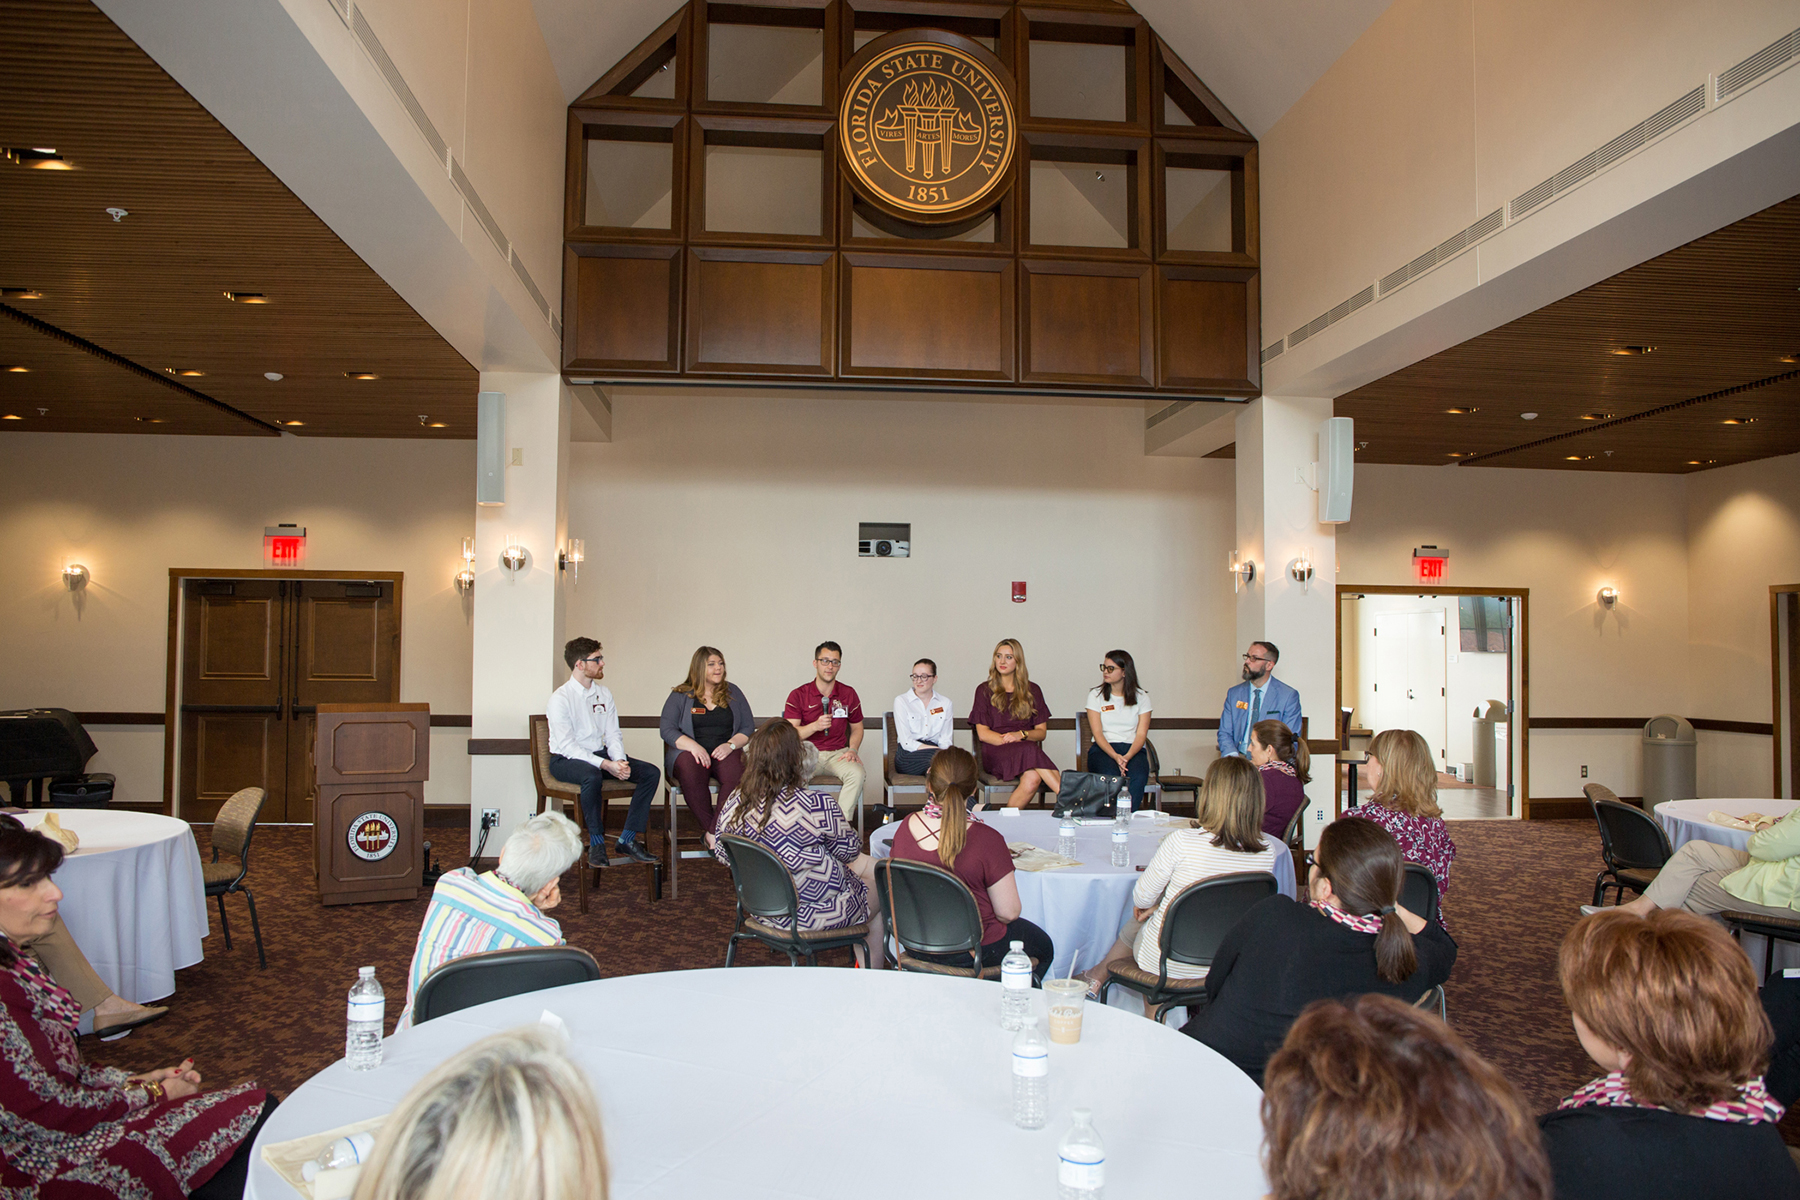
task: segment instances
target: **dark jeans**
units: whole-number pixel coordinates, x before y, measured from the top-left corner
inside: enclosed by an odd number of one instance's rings
[[[902,749],[896,751],[894,765],[896,773],[922,776],[926,774],[933,757],[937,752],[937,748],[926,746],[916,751],[909,751]]]
[[[612,775],[585,761],[552,754],[550,761],[550,772],[557,780],[580,786],[580,805],[592,844],[598,846],[604,843],[604,805],[601,792],[604,782],[616,781]],[[647,828],[648,816],[662,773],[650,763],[628,758],[630,769],[629,781],[634,788],[620,841],[632,841]]]
[[[1800,1097],[1800,979],[1789,979],[1778,973],[1764,984],[1761,990],[1761,1000],[1774,1032],[1770,1063],[1764,1079],[1770,1095],[1791,1108]]]
[[[258,1134],[277,1106],[279,1100],[270,1092],[253,1126],[233,1154],[212,1177],[189,1194],[191,1200],[241,1200],[246,1187],[252,1147]]]
[[[702,767],[690,752],[682,751],[676,756],[671,769],[686,805],[705,831],[713,833],[716,817],[709,787],[709,780],[717,780],[720,807],[738,785],[744,770],[744,750],[736,749],[723,759],[711,757],[711,767]]]
[[[1054,956],[1053,940],[1047,932],[1033,923],[1021,917],[1009,923],[1002,938],[982,946],[982,968],[998,966],[1010,950],[1010,943],[1015,940],[1023,942],[1023,951],[1038,963],[1038,972],[1048,972]],[[969,960],[968,955],[942,955],[920,954],[919,958],[941,963],[966,966]]]
[[[1131,797],[1134,810],[1142,807],[1149,770],[1147,749],[1140,749],[1138,753],[1128,760],[1127,784]],[[1090,772],[1115,778],[1120,774],[1117,763],[1096,744],[1090,746],[1087,759],[1087,767]],[[1111,743],[1113,749],[1122,754],[1130,749],[1130,743]]]

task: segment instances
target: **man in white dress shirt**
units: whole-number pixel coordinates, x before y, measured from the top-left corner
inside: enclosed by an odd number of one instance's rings
[[[954,726],[951,701],[935,690],[936,666],[931,659],[920,659],[912,666],[910,691],[897,696],[894,703],[895,729],[890,733],[895,739],[896,751],[894,767],[897,773],[907,775],[925,775],[933,754],[949,745]]]
[[[625,751],[615,701],[609,689],[598,682],[604,677],[604,656],[599,641],[581,636],[566,643],[564,657],[571,670],[570,680],[552,694],[547,708],[551,773],[557,780],[580,786],[580,803],[590,836],[588,864],[597,868],[608,865],[604,842],[604,809],[601,791],[606,775],[632,783],[635,789],[617,845],[619,853],[643,863],[657,860],[637,842],[645,829],[661,773],[653,764],[628,757]]]

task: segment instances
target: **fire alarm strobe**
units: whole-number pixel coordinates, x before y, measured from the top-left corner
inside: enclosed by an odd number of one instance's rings
[[[910,558],[910,523],[870,523],[859,523],[859,557]]]

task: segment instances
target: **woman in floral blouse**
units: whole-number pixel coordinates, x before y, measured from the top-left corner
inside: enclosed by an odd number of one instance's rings
[[[17,943],[44,934],[55,920],[62,893],[50,877],[64,858],[61,845],[31,830],[0,828],[0,1050],[7,1062],[0,1084],[0,1194],[9,1197],[73,1198],[96,1197],[163,1198],[241,1196],[251,1142],[265,1112],[266,1092],[250,1084],[202,1093],[193,1061],[139,1075],[85,1063],[75,1041],[81,1008]]]
[[[1443,903],[1456,850],[1436,800],[1436,768],[1429,748],[1420,734],[1410,730],[1384,730],[1372,738],[1364,771],[1373,794],[1370,800],[1345,811],[1342,816],[1368,819],[1386,828],[1400,846],[1406,861],[1421,864],[1432,872],[1438,883],[1438,920],[1445,925]]]

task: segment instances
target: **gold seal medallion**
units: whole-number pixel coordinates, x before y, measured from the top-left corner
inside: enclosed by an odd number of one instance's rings
[[[904,30],[874,41],[852,62],[840,107],[839,140],[854,186],[869,202],[911,221],[935,224],[961,219],[1000,198],[1010,179],[1017,133],[1010,74],[978,44],[938,30]]]

